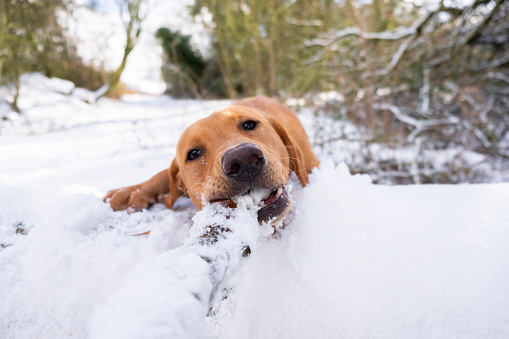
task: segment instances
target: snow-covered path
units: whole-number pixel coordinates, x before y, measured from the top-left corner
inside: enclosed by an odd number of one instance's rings
[[[212,337],[229,338],[509,338],[509,184],[483,185],[389,187],[372,185],[366,176],[351,176],[343,164],[336,168],[328,159],[323,159],[322,167],[311,176],[311,184],[304,189],[294,187],[295,210],[291,215],[291,224],[276,238],[260,238],[257,246],[240,271],[227,282],[228,298],[218,302],[207,319],[201,319]],[[170,273],[155,264],[185,242],[197,210],[187,199],[181,199],[173,211],[158,205],[139,213],[114,212],[98,198],[108,189],[142,181],[170,164],[175,145],[184,128],[227,102],[178,101],[162,97],[131,96],[120,102],[105,100],[92,107],[68,96],[56,96],[42,105],[33,92],[27,113],[36,134],[24,136],[3,128],[0,144],[0,338],[81,338],[108,332],[107,324],[96,319],[106,310],[114,310],[122,295],[122,305],[129,305],[129,296],[118,291],[145,289],[141,273],[157,279]],[[171,319],[161,325],[159,309],[153,308],[153,326],[146,326],[152,314],[145,314],[142,331],[147,338],[155,337],[156,330],[180,325]],[[137,303],[150,302],[166,291],[155,289],[144,293],[150,297],[134,299]],[[134,316],[129,323],[132,329],[139,323]],[[132,237],[148,230],[150,236]],[[309,127],[310,123],[303,115],[304,124]]]

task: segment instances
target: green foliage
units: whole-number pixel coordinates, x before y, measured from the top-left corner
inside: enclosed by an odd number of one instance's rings
[[[159,28],[156,33],[156,37],[160,39],[164,51],[169,61],[173,64],[178,66],[182,72],[186,73],[193,81],[197,82],[202,78],[205,70],[206,64],[199,52],[194,49],[191,44],[189,35],[183,35],[179,32],[171,30],[167,28]]]
[[[175,97],[181,97],[194,96],[198,98],[205,97],[224,97],[226,93],[224,83],[220,71],[216,55],[206,60],[192,45],[190,35],[184,35],[177,31],[173,31],[167,28],[160,28],[156,33],[156,37],[160,39],[165,57],[165,63],[163,66],[163,77],[168,85],[168,92]]]
[[[299,0],[295,1],[279,0],[260,1],[256,0],[243,1],[239,0],[197,0],[193,8],[193,15],[200,15],[205,10],[211,14],[213,23],[209,28],[212,37],[213,47],[217,51],[218,63],[230,97],[264,94],[272,96],[284,96],[289,93],[297,95],[308,92],[317,86],[323,85],[323,81],[327,76],[322,70],[313,70],[302,63],[313,55],[312,51],[303,47],[306,40],[315,37],[318,33],[328,31],[336,21],[342,22],[345,18],[333,0],[314,1],[310,0]]]
[[[54,52],[60,44],[63,37],[58,26],[54,12],[59,5],[56,1],[41,1],[33,2],[16,0],[12,1],[8,0],[0,0],[2,12],[0,14],[2,18],[0,22],[0,48],[2,59],[0,74],[0,81],[11,81],[19,76],[20,72],[41,69],[50,74],[49,63],[50,54]],[[57,38],[53,40],[50,36],[56,36]]]

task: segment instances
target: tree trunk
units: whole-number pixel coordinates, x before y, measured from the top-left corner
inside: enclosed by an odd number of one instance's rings
[[[125,22],[126,34],[126,43],[123,58],[121,64],[111,76],[108,85],[107,83],[108,88],[104,91],[101,91],[96,98],[96,100],[106,95],[110,95],[120,82],[121,76],[126,66],[128,56],[134,48],[141,32],[141,25],[144,18],[140,14],[140,7],[143,1],[144,0],[125,0],[124,3],[127,7],[127,11],[129,15],[129,21]],[[121,14],[122,16],[122,9]]]
[[[98,99],[103,96],[107,96],[111,94],[114,89],[119,85],[121,76],[125,68],[127,61],[127,59],[134,46],[129,46],[130,44],[130,39],[128,39],[128,43],[124,51],[124,55],[122,61],[120,65],[115,72],[111,75],[107,90],[101,95],[98,98]]]
[[[218,44],[220,56],[218,59],[218,65],[221,73],[226,84],[229,97],[232,100],[236,98],[236,92],[233,86],[231,74],[231,66],[229,57],[225,47],[220,26],[218,21],[217,24],[217,34]]]
[[[6,57],[7,59],[7,53],[6,42],[8,23],[7,18],[8,20],[7,13],[7,0],[0,0],[0,82],[1,84],[3,67]]]
[[[20,91],[20,80],[21,70],[19,70],[16,75],[15,84],[15,89],[13,101],[11,104],[12,109],[16,112],[20,114],[20,110],[18,106],[18,102]]]

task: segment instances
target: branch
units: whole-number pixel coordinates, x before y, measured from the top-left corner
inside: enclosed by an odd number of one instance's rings
[[[488,25],[493,17],[493,16],[504,2],[504,0],[498,0],[497,4],[495,6],[488,16],[484,18],[484,20],[478,25],[474,31],[470,32],[465,41],[464,44],[469,44],[479,36],[482,32]]]
[[[507,83],[508,85],[509,83],[509,77],[506,75],[502,73],[498,72],[491,72],[487,74],[487,78],[490,79],[496,79]]]
[[[485,64],[473,69],[475,71],[481,71],[487,69],[495,69],[507,65],[505,64],[509,64],[509,55],[505,55],[507,56],[501,57],[501,58],[486,64]]]
[[[421,110],[421,114],[423,115],[427,115],[430,108],[430,72],[429,68],[425,68],[423,71],[423,86],[421,90],[422,99]]]
[[[410,45],[415,39],[417,35],[413,35],[409,37],[399,46],[399,47],[395,54],[393,56],[387,68],[388,72],[394,69],[397,65],[401,59],[401,58],[406,51]]]
[[[473,135],[477,137],[477,139],[481,142],[483,147],[488,148],[491,146],[491,143],[484,134],[484,133],[474,126],[467,120],[466,119],[461,122],[462,126],[473,133]]]
[[[425,129],[433,126],[453,124],[459,124],[459,119],[455,117],[451,117],[448,119],[422,120],[418,120],[410,116],[403,114],[400,109],[396,106],[391,104],[385,103],[374,103],[372,107],[376,110],[385,110],[389,111],[394,115],[396,119],[402,122],[415,128],[410,134],[407,138],[407,141],[412,142],[418,134],[419,134]]]
[[[305,20],[293,18],[287,18],[286,21],[287,24],[295,25],[300,26],[314,26],[318,27],[323,25],[322,21],[317,19],[315,20]]]
[[[194,338],[207,336],[207,329],[204,321],[224,281],[240,268],[255,246],[260,230],[256,216],[253,212],[242,208],[232,209],[209,205],[195,215],[190,237],[182,247],[162,253],[142,269],[133,273],[130,279],[110,299],[107,303],[96,311],[91,322],[91,338],[141,338],[147,336],[147,329],[157,337],[166,338]]]
[[[354,35],[366,40],[399,40],[413,34],[418,34],[436,11],[432,11],[423,15],[414,22],[411,26],[405,27],[398,27],[395,31],[372,32],[364,32],[356,27],[351,27],[335,32],[332,36],[327,39],[316,39],[305,41],[305,47],[320,46],[328,46],[348,36]]]

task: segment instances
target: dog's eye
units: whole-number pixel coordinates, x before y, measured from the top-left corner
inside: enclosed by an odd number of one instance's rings
[[[257,123],[258,122],[253,121],[249,120],[251,121],[245,121],[242,125],[242,129],[247,131],[248,130],[252,130],[256,127]]]
[[[197,158],[203,154],[203,152],[201,150],[193,149],[188,152],[187,157],[188,160],[193,160]]]

